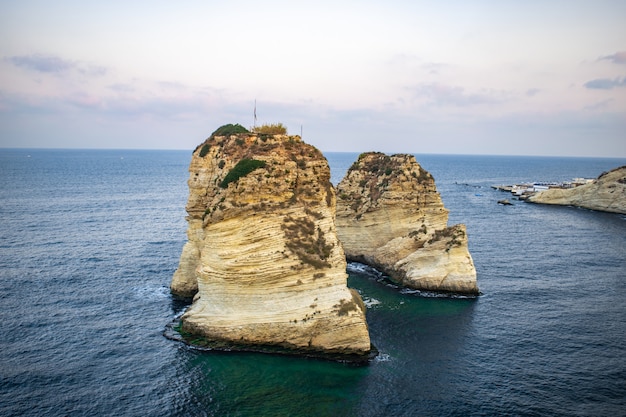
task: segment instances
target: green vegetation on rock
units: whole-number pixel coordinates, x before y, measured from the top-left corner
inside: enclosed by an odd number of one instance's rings
[[[209,151],[210,150],[210,146],[209,145],[205,143],[202,147],[199,154],[200,157],[204,157]]]
[[[199,153],[199,156],[202,157],[206,156],[210,150],[211,146],[209,143],[214,137],[219,136],[229,136],[233,135],[250,133],[246,128],[239,124],[227,124],[220,127],[212,133],[202,146]],[[243,139],[240,139],[242,144],[244,143]],[[194,151],[194,152],[198,149],[199,145]]]
[[[250,133],[246,128],[239,124],[227,124],[222,126],[221,126],[211,134],[211,138],[218,136],[229,136],[237,134],[246,133]]]
[[[227,188],[230,183],[235,182],[240,178],[246,175],[259,168],[265,167],[266,163],[264,161],[252,159],[242,159],[231,169],[219,185],[222,188]]]

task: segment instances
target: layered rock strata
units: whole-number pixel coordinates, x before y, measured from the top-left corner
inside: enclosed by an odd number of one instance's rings
[[[244,346],[275,347],[296,351],[328,354],[364,356],[370,351],[370,341],[365,316],[365,308],[358,293],[347,287],[346,257],[337,237],[334,221],[336,198],[327,161],[317,149],[305,143],[298,136],[245,134],[213,136],[195,150],[190,164],[189,197],[187,205],[188,237],[171,284],[171,293],[188,297],[195,294],[194,301],[181,319],[181,331],[200,336],[206,341]]]
[[[594,210],[617,213],[626,214],[626,166],[622,166],[601,175],[593,182],[572,188],[566,189],[549,189],[538,193],[528,198],[528,202],[544,204],[574,206]]]
[[[361,262],[377,268],[402,285],[419,290],[476,294],[478,290],[474,265],[468,250],[466,229],[463,224],[447,227],[448,214],[436,189],[433,177],[418,164],[413,155],[401,154],[389,156],[379,152],[361,154],[337,187],[337,231],[348,259]]]

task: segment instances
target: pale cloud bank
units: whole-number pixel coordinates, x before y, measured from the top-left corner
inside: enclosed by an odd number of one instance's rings
[[[601,57],[599,60],[606,60],[616,64],[619,64],[626,65],[626,51],[620,51],[613,54]]]
[[[66,60],[58,56],[38,54],[30,54],[32,55],[13,56],[3,58],[7,61],[18,67],[41,73],[58,74],[60,75],[75,72],[85,75],[92,76],[104,76],[107,72],[106,67],[92,65],[75,61]]]
[[[610,79],[607,78],[590,80],[583,85],[587,88],[592,89],[609,90],[615,88],[622,87],[626,87],[626,77],[620,79],[619,76],[618,78]]]
[[[239,123],[251,127],[255,99],[260,123],[281,122],[323,151],[355,151],[380,150],[385,152],[626,156],[623,134],[626,128],[625,26],[619,16],[626,16],[626,4],[601,0],[592,5],[584,2],[507,3],[476,0],[433,3],[394,0],[386,3],[348,1],[340,4],[329,0],[299,3],[270,0],[262,6],[246,0],[215,4],[209,2],[99,3],[95,6],[63,0],[53,5],[35,0],[0,4],[0,147],[99,147],[192,149],[222,123]]]
[[[437,106],[468,107],[480,105],[490,105],[500,103],[506,100],[506,93],[494,91],[486,91],[468,92],[464,87],[437,83],[431,83],[427,84],[422,84],[409,89],[416,100],[425,99],[429,104]]]

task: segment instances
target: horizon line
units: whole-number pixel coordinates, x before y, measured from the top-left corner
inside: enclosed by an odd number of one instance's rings
[[[346,151],[324,150],[319,149],[323,154],[330,153],[336,153],[357,154],[371,152],[381,152],[388,155],[401,154],[444,156],[472,156],[495,157],[541,157],[572,158],[620,159],[626,159],[626,155],[622,156],[579,155],[532,154],[513,154],[495,153],[491,154],[485,153],[455,153],[433,152],[387,151],[370,150],[364,151]],[[87,147],[9,147],[0,145],[0,150],[72,150],[95,151],[188,151],[192,152],[198,147],[190,148],[123,148]]]

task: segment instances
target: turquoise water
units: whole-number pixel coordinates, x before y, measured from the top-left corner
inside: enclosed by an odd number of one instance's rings
[[[200,352],[162,337],[163,329],[185,306],[170,297],[168,287],[186,238],[185,207],[190,151],[0,150],[0,312],[0,415],[139,416],[404,416],[475,415],[626,416],[626,307],[626,217],[565,207],[538,206],[517,202],[506,208],[495,203],[505,195],[488,188],[493,184],[592,177],[626,162],[620,159],[554,158],[417,155],[418,161],[434,175],[452,223],[465,222],[483,296],[476,298],[442,298],[402,290],[358,265],[351,265],[349,284],[360,292],[367,303],[371,338],[381,352],[377,359],[362,367],[327,361],[253,353]],[[335,184],[358,154],[328,154]]]

